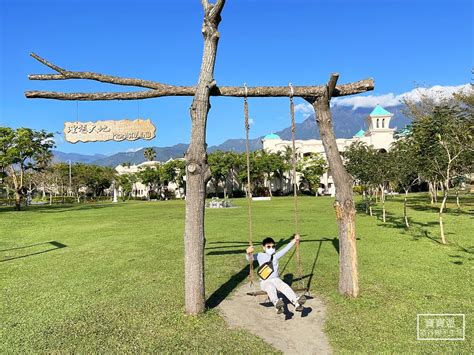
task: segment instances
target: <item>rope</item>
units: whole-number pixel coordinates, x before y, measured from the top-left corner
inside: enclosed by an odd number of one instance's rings
[[[246,153],[247,175],[247,191],[248,213],[248,227],[249,245],[253,247],[252,222],[252,198],[251,194],[250,165],[249,138],[249,132],[250,124],[249,126],[248,104],[248,100],[247,96],[248,92],[246,84],[244,84],[245,91],[244,102],[244,115],[245,119],[246,141]],[[254,279],[253,260],[250,260],[249,275],[251,285],[253,288]]]
[[[290,96],[289,94],[290,102],[291,130],[292,134],[292,149],[293,153],[292,158],[292,166],[293,188],[294,210],[294,220],[295,234],[299,234],[298,215],[297,187],[296,170],[297,161],[297,157],[295,141],[295,124],[294,105],[293,96],[294,92],[292,84],[289,84],[290,90]],[[302,272],[299,241],[296,245],[296,255],[297,273],[297,277],[299,280],[300,285],[302,285]]]

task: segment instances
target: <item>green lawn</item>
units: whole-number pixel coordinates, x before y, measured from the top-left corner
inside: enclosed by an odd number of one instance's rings
[[[203,316],[191,317],[184,316],[183,253],[184,201],[111,203],[70,206],[34,207],[20,213],[0,208],[0,277],[1,297],[0,352],[169,352],[181,351],[262,353],[273,350],[258,338],[244,331],[229,330],[214,307],[246,278],[247,272],[243,251],[247,244],[246,200],[233,200],[239,208],[206,211],[206,290],[210,309]],[[384,225],[379,219],[359,213],[357,223],[361,296],[357,299],[347,299],[337,293],[338,261],[335,218],[331,198],[300,197],[300,227],[303,241],[301,246],[304,274],[313,273],[311,291],[327,300],[329,316],[326,330],[336,352],[409,352],[470,353],[473,348],[472,334],[474,244],[472,240],[474,202],[472,197],[463,199],[463,210],[458,213],[451,202],[445,218],[448,246],[438,244],[437,213],[426,204],[427,196],[413,195],[410,200],[411,231],[403,230],[401,197],[390,199],[387,204],[388,220]],[[291,198],[275,198],[270,202],[254,203],[254,234],[257,241],[269,234],[284,241],[293,231],[293,206]],[[416,341],[416,317],[417,313],[465,313],[467,326],[465,341]],[[294,259],[289,261],[284,273],[294,274]],[[290,257],[281,262],[281,269]]]

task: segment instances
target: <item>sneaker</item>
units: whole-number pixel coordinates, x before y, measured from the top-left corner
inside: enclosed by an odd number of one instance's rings
[[[276,302],[275,306],[277,314],[279,314],[283,313],[284,309],[284,304],[281,298]]]
[[[306,298],[303,294],[302,296],[298,297],[294,305],[295,305],[295,311],[300,312],[302,312],[304,308],[303,305],[306,301]]]
[[[302,305],[297,302],[295,304],[295,311],[300,312],[302,312],[304,308]]]
[[[306,299],[305,295],[303,295],[297,298],[297,303],[301,304],[299,305],[304,305],[307,299]]]

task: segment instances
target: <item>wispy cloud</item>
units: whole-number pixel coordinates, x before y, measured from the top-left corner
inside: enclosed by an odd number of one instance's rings
[[[53,139],[56,145],[61,145],[65,143],[65,141],[61,132],[56,132],[54,135]]]
[[[354,109],[362,107],[373,107],[378,104],[385,107],[395,106],[400,104],[405,99],[415,101],[419,101],[423,96],[432,99],[437,100],[448,97],[455,92],[468,90],[472,89],[470,84],[464,84],[466,85],[452,86],[439,86],[439,85],[428,88],[417,88],[407,92],[397,95],[391,93],[380,95],[371,95],[347,97],[335,98],[331,101],[331,105],[350,106]]]
[[[314,110],[312,105],[308,103],[301,103],[294,106],[295,112],[297,112],[302,113],[305,118],[309,116],[314,113]]]
[[[249,118],[249,123],[250,125],[254,125],[255,123],[254,119],[253,118]]]
[[[143,149],[143,147],[139,147],[137,148],[131,148],[125,151],[125,152],[130,153],[136,152],[142,149]]]

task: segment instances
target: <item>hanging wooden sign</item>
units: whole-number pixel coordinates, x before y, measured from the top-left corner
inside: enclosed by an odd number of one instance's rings
[[[153,124],[150,119],[145,120],[141,119],[134,120],[110,120],[91,122],[65,122],[64,129],[65,140],[70,143],[85,142],[108,141],[132,141],[140,139],[150,140],[155,137],[156,128]]]

